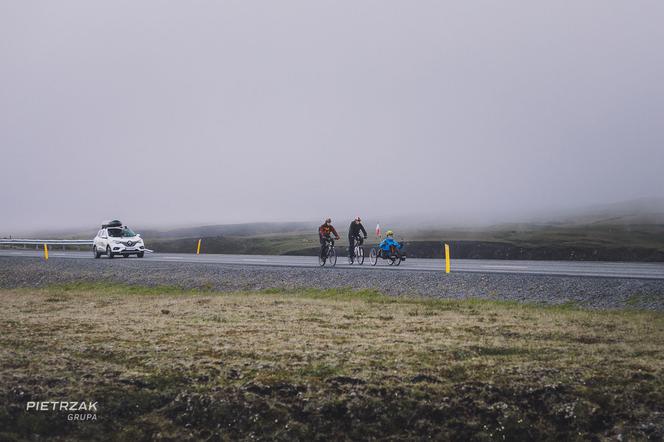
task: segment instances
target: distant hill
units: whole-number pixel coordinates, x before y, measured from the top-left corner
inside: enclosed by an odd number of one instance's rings
[[[614,203],[574,209],[565,211],[561,213],[540,216],[538,222],[547,222],[559,225],[586,225],[590,224],[633,225],[656,224],[664,224],[664,198],[642,198]]]
[[[390,220],[381,220],[382,229],[394,228],[398,240],[406,242],[411,257],[440,257],[442,241],[451,243],[455,258],[537,259],[637,261],[664,261],[664,199],[641,199],[567,211],[522,222],[466,227],[447,227],[431,222],[410,222],[403,216]],[[280,254],[313,255],[318,249],[317,222],[285,222],[273,223],[253,223],[197,226],[171,229],[141,229],[140,225],[129,224],[144,237],[148,247],[158,252],[175,252],[194,253],[198,239],[202,239],[202,253]],[[91,238],[96,233],[98,225],[83,233],[78,229],[43,232],[31,237],[52,238]],[[344,253],[346,223],[336,225],[342,238],[339,244],[339,251]],[[364,223],[370,235],[367,245],[377,242],[372,232],[375,221],[368,221]]]
[[[237,224],[215,225],[181,228],[163,231],[155,230],[148,230],[143,234],[156,238],[175,238],[198,237],[235,236],[250,236],[313,231],[317,228],[316,223],[298,222],[266,223],[251,223]]]

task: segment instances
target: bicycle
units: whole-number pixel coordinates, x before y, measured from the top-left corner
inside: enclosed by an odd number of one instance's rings
[[[334,240],[330,237],[326,237],[322,246],[322,250],[318,255],[319,266],[325,266],[327,262],[329,265],[333,267],[336,265],[337,259],[336,251],[334,245]]]
[[[389,265],[399,266],[401,262],[406,260],[406,255],[401,251],[394,246],[390,246],[390,251],[385,251],[380,248],[372,248],[370,251],[370,255],[369,257],[371,265],[374,266],[377,264],[379,257],[387,261]]]
[[[354,236],[354,248],[352,256],[349,249],[348,261],[351,266],[354,262],[361,266],[364,262],[365,256],[364,250],[362,246],[364,239],[359,235]]]

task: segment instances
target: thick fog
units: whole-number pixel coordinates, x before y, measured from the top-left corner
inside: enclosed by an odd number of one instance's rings
[[[96,226],[102,220],[116,217],[135,226],[322,219],[328,215],[336,217],[440,214],[443,221],[508,219],[524,214],[664,195],[664,1],[517,2],[367,1],[119,1],[98,2],[82,1],[1,2],[0,14],[0,234],[57,225]]]

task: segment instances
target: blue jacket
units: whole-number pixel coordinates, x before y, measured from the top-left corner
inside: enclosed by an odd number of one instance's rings
[[[392,238],[388,237],[383,240],[379,245],[380,248],[385,251],[389,251],[390,250],[390,246],[394,246],[398,248],[396,249],[401,249],[402,247],[403,246]]]

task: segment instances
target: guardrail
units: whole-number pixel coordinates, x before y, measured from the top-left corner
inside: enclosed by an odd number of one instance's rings
[[[45,260],[48,260],[48,245],[61,245],[64,251],[66,245],[75,246],[90,246],[93,244],[93,240],[64,240],[42,239],[0,239],[0,245],[23,245],[24,247],[28,245],[33,245],[37,246],[37,250],[41,245],[44,250],[44,256]]]
[[[63,240],[43,239],[0,239],[0,244],[6,244],[29,245],[41,245],[45,244],[50,245],[92,245],[94,240]]]
[[[94,242],[93,240],[68,240],[46,239],[0,239],[0,245],[33,245],[37,246],[37,250],[41,245],[44,249],[44,256],[47,261],[48,259],[48,245],[61,245],[65,251],[65,246],[92,246]],[[150,253],[154,253],[153,250],[145,248],[143,252]]]

